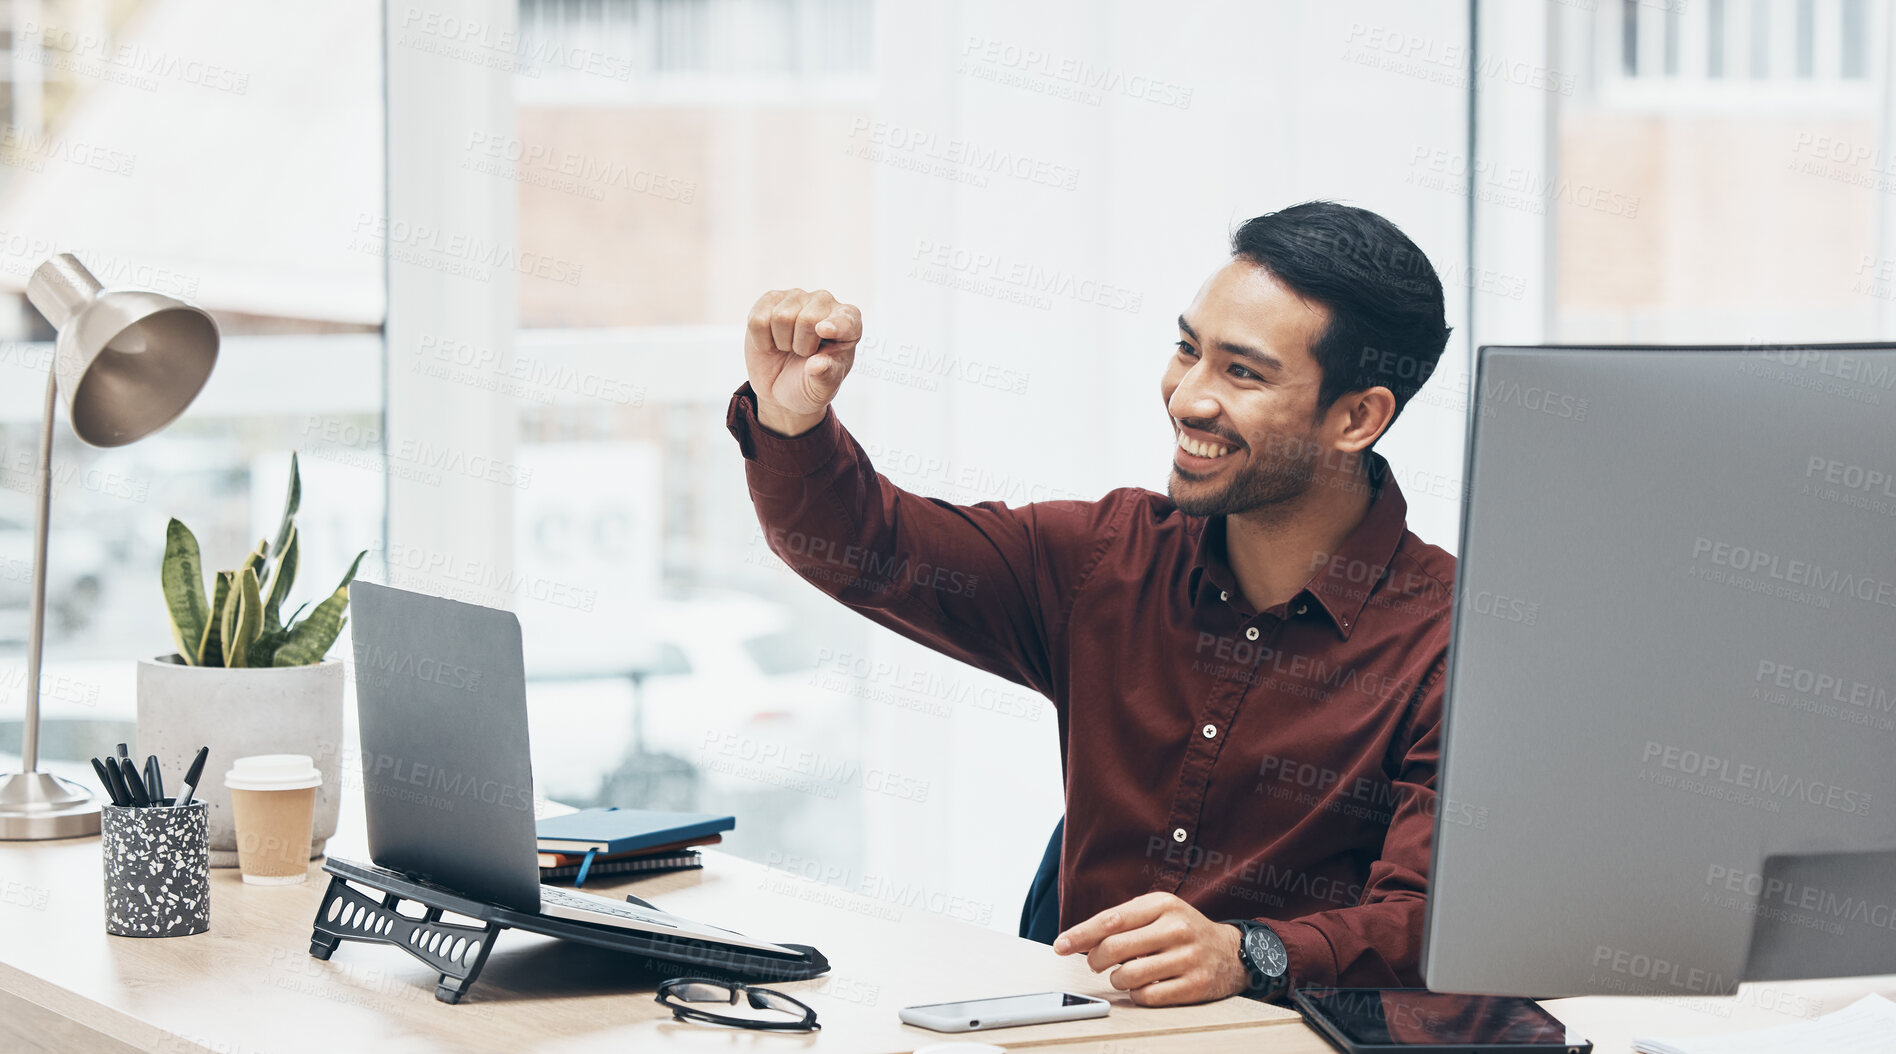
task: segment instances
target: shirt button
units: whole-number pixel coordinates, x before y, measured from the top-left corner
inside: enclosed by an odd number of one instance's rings
[[[1215,738],[1216,732],[1216,726],[1213,724],[1207,724],[1202,728],[1202,733],[1205,738],[1210,739]]]
[[[1248,640],[1254,641],[1258,639],[1259,635],[1259,630],[1254,626],[1246,628],[1245,635]]]
[[[1179,843],[1183,843],[1188,837],[1186,830],[1182,828],[1177,828],[1172,833],[1173,840]]]
[[[1228,601],[1228,591],[1222,591],[1221,589],[1220,596],[1221,601]]]
[[[1308,604],[1300,604],[1296,611],[1297,614],[1301,615],[1307,612]]]

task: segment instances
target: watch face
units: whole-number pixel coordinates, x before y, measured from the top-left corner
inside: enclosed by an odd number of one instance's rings
[[[1278,977],[1286,972],[1288,964],[1287,951],[1274,933],[1265,928],[1252,928],[1245,937],[1245,949],[1252,960],[1268,977]]]

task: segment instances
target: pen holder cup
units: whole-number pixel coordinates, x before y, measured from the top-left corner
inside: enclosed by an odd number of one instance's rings
[[[205,932],[209,922],[209,865],[208,810],[202,799],[177,808],[170,797],[151,807],[101,806],[106,931],[112,935],[135,937],[174,937]]]

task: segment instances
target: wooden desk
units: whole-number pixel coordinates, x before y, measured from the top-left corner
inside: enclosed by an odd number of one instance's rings
[[[501,934],[483,972],[461,1005],[436,1002],[435,973],[397,948],[345,942],[326,963],[308,956],[310,925],[328,878],[314,863],[309,884],[283,887],[245,886],[233,869],[212,871],[211,931],[191,937],[158,940],[112,937],[103,930],[100,851],[97,837],[62,842],[0,843],[0,1051],[205,1052],[228,1054],[516,1051],[570,1052],[647,1050],[903,1052],[951,1038],[900,1024],[897,1009],[916,1003],[1064,988],[1113,1000],[1108,1018],[1007,1030],[1003,1044],[1012,1050],[1086,1039],[1117,1045],[1185,1033],[1283,1027],[1304,1032],[1293,1012],[1239,998],[1173,1010],[1136,1007],[1078,960],[996,931],[796,877],[720,853],[706,852],[707,868],[626,882],[587,884],[592,892],[634,891],[670,910],[763,937],[815,944],[829,957],[833,971],[822,978],[779,986],[814,1006],[824,1029],[812,1035],[763,1034],[675,1022],[651,996],[658,977],[628,968],[626,956],[511,930]],[[345,825],[335,849],[342,855],[366,860],[357,832]]]
[[[764,937],[815,943],[832,960],[831,975],[781,986],[815,1007],[825,1028],[811,1036],[735,1032],[676,1022],[651,998],[658,977],[629,969],[620,955],[510,930],[501,936],[477,984],[457,1007],[434,1000],[435,974],[396,948],[345,943],[327,963],[307,956],[310,924],[328,877],[314,864],[307,886],[245,887],[233,870],[213,871],[211,931],[194,937],[158,940],[110,937],[103,930],[98,839],[45,843],[0,843],[0,1049],[7,1052],[221,1054],[537,1051],[564,1053],[648,1050],[903,1052],[954,1039],[902,1025],[895,1016],[901,1006],[943,999],[1064,988],[1113,1000],[1108,1018],[959,1037],[1056,1054],[1327,1054],[1332,1049],[1289,1011],[1236,998],[1202,1006],[1157,1010],[1135,1007],[1079,962],[1001,933],[807,880],[712,851],[706,869],[594,887],[595,892],[633,891],[670,909]],[[1896,976],[1842,981],[1749,985],[1734,999],[1595,997],[1549,1001],[1548,1008],[1605,1053],[1628,1051],[1634,1035],[1686,1035],[1768,1027],[1835,1010],[1873,990],[1896,998]],[[363,859],[358,821],[339,832],[338,853]]]

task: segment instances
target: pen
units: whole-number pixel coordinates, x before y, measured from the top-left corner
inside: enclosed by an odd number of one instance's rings
[[[176,806],[181,807],[190,804],[201,776],[208,753],[208,745],[200,748],[184,777],[184,793],[176,800]]]
[[[131,804],[137,807],[149,806],[151,802],[142,780],[139,775],[136,765],[128,759],[121,759],[119,763],[131,800]]]
[[[147,791],[152,800],[153,804],[162,804],[165,797],[160,766],[156,755],[149,755],[145,765],[144,778]]]
[[[108,774],[106,766],[100,759],[96,757],[92,759],[92,764],[112,803],[116,806],[122,806],[126,804],[119,792],[115,787]]]
[[[121,760],[129,759],[128,744],[124,742],[119,742],[116,749],[117,757]]]
[[[105,771],[109,786],[112,792],[115,804],[122,806],[129,806],[133,804],[116,757],[108,756],[102,765]]]

